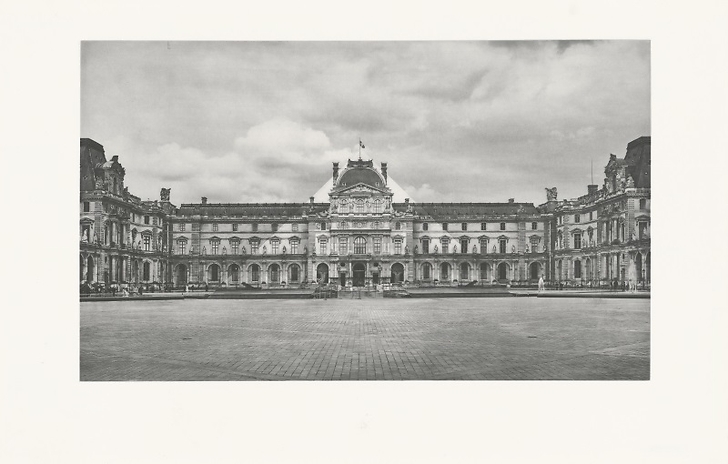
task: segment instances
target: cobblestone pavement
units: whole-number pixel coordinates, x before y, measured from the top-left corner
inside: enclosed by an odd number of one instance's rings
[[[85,381],[132,380],[429,380],[650,379],[650,337],[649,300],[500,298],[464,299],[258,300],[203,300],[185,301],[81,302],[80,317],[80,378]]]

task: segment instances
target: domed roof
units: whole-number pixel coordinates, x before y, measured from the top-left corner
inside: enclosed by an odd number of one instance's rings
[[[362,183],[378,188],[382,188],[384,185],[384,181],[374,169],[365,167],[355,167],[346,170],[339,179],[338,184],[339,187],[353,186],[357,184]]]

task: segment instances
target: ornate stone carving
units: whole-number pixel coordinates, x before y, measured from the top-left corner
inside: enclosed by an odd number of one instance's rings
[[[170,193],[171,189],[169,188],[161,188],[160,195],[160,200],[163,201],[169,201],[170,199]]]
[[[550,188],[545,188],[547,196],[547,201],[553,201],[557,200],[557,195],[558,195],[557,191],[557,187],[554,187]]]

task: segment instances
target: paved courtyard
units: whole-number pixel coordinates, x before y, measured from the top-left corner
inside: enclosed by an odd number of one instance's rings
[[[83,302],[80,309],[80,379],[85,381],[134,380],[155,381],[174,380],[514,380],[649,379],[650,333],[649,300],[568,298],[368,299],[354,300],[222,300]]]

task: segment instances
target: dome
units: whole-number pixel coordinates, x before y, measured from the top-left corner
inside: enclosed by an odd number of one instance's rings
[[[378,188],[382,188],[385,184],[383,179],[377,172],[370,168],[358,167],[352,168],[345,171],[338,181],[338,187],[344,187],[353,186],[357,184],[362,183]]]

